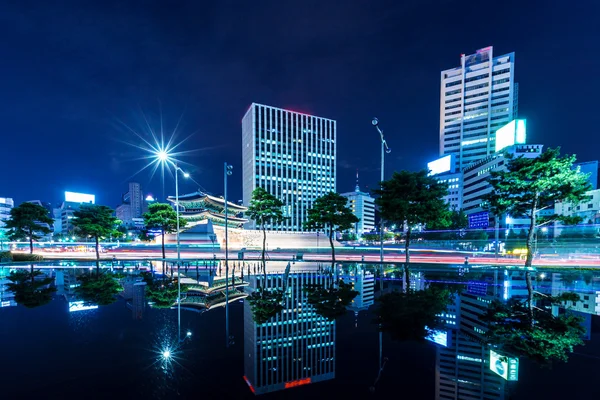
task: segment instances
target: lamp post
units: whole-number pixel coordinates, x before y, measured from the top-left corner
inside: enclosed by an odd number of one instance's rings
[[[224,165],[224,200],[225,222],[225,256],[226,278],[226,306],[225,304],[226,312],[226,347],[229,347],[230,343],[229,330],[229,295],[228,291],[229,289],[228,248],[228,211],[227,188],[227,184],[228,176],[232,175],[233,166],[225,162]]]
[[[377,118],[372,118],[372,124],[376,129],[380,135],[381,143],[381,182],[385,181],[384,180],[384,166],[385,154],[391,152],[391,150],[388,146],[382,131],[379,126],[379,122]],[[383,248],[384,236],[383,229],[384,231],[384,225],[382,216],[380,211],[380,260],[381,266],[380,287],[383,291],[383,270],[384,252]],[[383,186],[380,187],[383,189]]]

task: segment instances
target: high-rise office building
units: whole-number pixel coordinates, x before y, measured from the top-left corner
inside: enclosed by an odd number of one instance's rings
[[[265,282],[262,274],[250,276],[248,290],[253,291],[260,287],[267,289],[280,289],[285,288],[284,309],[265,323],[259,324],[254,321],[249,304],[245,301],[244,308],[244,378],[253,393],[262,394],[335,378],[335,322],[318,315],[308,303],[307,294],[303,289],[310,284],[327,284],[332,281],[325,274],[310,273],[275,274],[269,274]]]
[[[125,225],[133,227],[140,224],[140,221],[142,221],[143,215],[147,207],[147,203],[144,198],[140,184],[135,182],[129,182],[129,191],[122,196],[122,204],[116,207],[116,215]]]
[[[10,217],[10,212],[11,210],[14,206],[14,201],[12,198],[8,198],[0,197],[0,229],[1,229],[5,226],[5,221],[9,219]]]
[[[242,157],[243,199],[244,205],[248,206],[254,189],[261,187],[284,202],[284,215],[288,218],[283,222],[266,228],[283,231],[304,231],[302,224],[306,219],[307,212],[316,198],[336,189],[336,121],[324,118],[259,104],[252,103],[242,120]],[[251,220],[247,228],[256,228]]]
[[[517,114],[518,85],[514,81],[514,52],[494,57],[492,46],[478,50],[472,55],[461,55],[461,66],[441,71],[440,110],[440,156],[453,154],[457,171],[461,170],[468,165],[495,152],[495,131],[515,118]]]
[[[358,173],[357,176],[357,182],[354,192],[342,193],[341,195],[348,198],[348,207],[350,207],[353,214],[360,220],[355,225],[353,231],[359,238],[365,233],[373,231],[375,227],[375,200],[367,192],[361,192],[358,182]]]

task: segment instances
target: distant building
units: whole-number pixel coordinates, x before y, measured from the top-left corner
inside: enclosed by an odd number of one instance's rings
[[[440,107],[440,156],[453,154],[456,170],[460,171],[470,164],[495,153],[495,131],[517,117],[518,93],[518,86],[514,81],[514,52],[494,57],[492,46],[478,50],[472,55],[461,55],[460,66],[441,72]]]
[[[282,288],[284,285],[292,289],[285,292],[284,303],[284,310],[262,325],[254,322],[249,304],[244,302],[244,378],[253,394],[263,394],[336,378],[335,377],[335,321],[330,321],[316,314],[314,310],[307,302],[307,295],[302,289],[309,284],[326,284],[329,279],[326,274],[313,273],[293,273],[288,276],[284,274],[269,274],[265,282],[262,274],[251,276],[249,288],[251,293],[259,287],[268,288]]]
[[[304,231],[303,224],[306,220],[307,214],[315,199],[327,193],[336,191],[336,121],[329,119],[259,104],[252,103],[242,120],[242,161],[243,197],[244,204],[248,206],[251,200],[253,190],[260,187],[285,203],[284,214],[287,218],[283,222],[267,226],[268,230],[287,231]],[[251,229],[257,229],[251,220],[246,226]]]
[[[357,183],[354,192],[342,193],[341,195],[348,198],[348,207],[350,207],[353,213],[359,220],[355,225],[353,231],[359,238],[365,233],[373,231],[375,227],[375,200],[367,192],[361,192],[358,183],[358,174],[357,177]]]
[[[65,192],[65,200],[58,208],[54,209],[52,213],[55,219],[54,229],[54,233],[60,233],[66,235],[70,235],[74,233],[74,227],[72,223],[72,220],[74,216],[74,212],[78,210],[82,204],[95,204],[95,195],[71,192]]]
[[[122,204],[116,207],[116,217],[123,222],[124,225],[128,227],[136,227],[136,221],[143,217],[143,213],[146,211],[147,203],[144,199],[143,193],[140,184],[135,182],[129,182],[129,191],[122,195]]]
[[[576,216],[581,218],[583,224],[600,224],[600,189],[597,189],[586,192],[587,199],[578,204],[556,202],[554,208],[554,213],[559,215],[570,216]],[[555,222],[554,231],[555,236],[559,236],[564,228],[566,227],[559,222]]]
[[[0,229],[4,228],[6,220],[10,219],[10,212],[13,207],[14,209],[14,201],[12,198],[8,198],[0,197]]]
[[[455,157],[453,154],[450,154],[428,163],[427,167],[430,176],[435,176],[439,182],[444,183],[448,185],[448,193],[444,198],[450,209],[460,210],[462,206],[462,184],[463,176],[462,172],[456,172],[456,165],[454,161]]]

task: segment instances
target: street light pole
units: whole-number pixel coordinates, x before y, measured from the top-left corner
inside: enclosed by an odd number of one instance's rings
[[[379,122],[377,118],[372,118],[372,124],[376,129],[380,135],[381,145],[381,182],[383,183],[385,175],[384,176],[385,154],[391,152],[391,150],[388,146],[382,131],[379,126]],[[384,243],[384,223],[383,218],[380,211],[380,257],[381,269],[380,284],[380,288],[383,289],[383,273],[384,251],[383,245]],[[381,189],[383,189],[383,185],[381,185]]]
[[[227,177],[231,175],[233,167],[226,162],[224,164],[224,200],[225,222],[225,256],[226,278],[226,306],[225,304],[226,312],[226,347],[229,347],[230,342],[229,333],[229,292],[229,287],[228,250],[228,211],[227,188]]]

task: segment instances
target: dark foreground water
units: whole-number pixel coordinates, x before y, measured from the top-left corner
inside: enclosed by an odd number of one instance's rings
[[[288,322],[260,328],[253,320],[243,299],[230,304],[230,332],[233,344],[226,348],[225,308],[218,307],[202,313],[185,310],[181,312],[181,336],[191,331],[191,336],[179,343],[177,310],[152,308],[135,299],[118,298],[115,303],[89,310],[73,311],[75,298],[60,290],[48,304],[33,309],[16,305],[3,293],[4,307],[0,308],[0,399],[197,399],[201,398],[246,399],[257,397],[253,390],[263,398],[310,399],[340,398],[469,399],[600,399],[600,354],[599,321],[595,304],[600,295],[600,273],[580,272],[567,274],[548,270],[536,284],[537,290],[549,293],[568,290],[580,293],[582,300],[576,307],[585,312],[587,332],[585,345],[576,349],[567,363],[555,364],[552,369],[543,369],[525,359],[519,361],[518,382],[508,382],[490,370],[489,350],[474,342],[465,340],[466,323],[473,320],[473,302],[523,295],[522,272],[481,270],[466,279],[453,269],[424,272],[414,267],[412,284],[416,289],[427,286],[429,281],[463,282],[467,288],[447,311],[457,323],[449,324],[441,343],[394,342],[384,333],[381,338],[374,321],[372,299],[379,295],[379,282],[373,281],[368,268],[358,268],[349,277],[364,290],[350,311],[330,325],[298,304],[288,303],[283,313],[296,313]],[[298,289],[319,272],[290,273],[290,283]],[[388,273],[384,291],[401,288],[393,273]],[[48,269],[47,274],[53,276],[74,273]],[[289,342],[284,352],[272,349]],[[161,355],[167,348],[171,354],[167,360]],[[384,366],[378,379],[380,355]],[[274,321],[287,321],[278,315]]]

